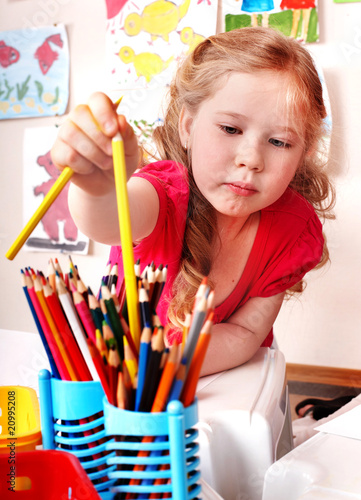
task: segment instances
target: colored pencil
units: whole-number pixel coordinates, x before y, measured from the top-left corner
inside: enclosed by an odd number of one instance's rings
[[[152,335],[152,331],[149,326],[145,326],[143,329],[140,341],[139,362],[138,373],[138,377],[135,401],[135,411],[139,410],[140,401],[145,381],[146,372],[151,348],[150,345]]]
[[[124,358],[124,353],[123,340],[124,332],[120,320],[119,314],[117,311],[112,298],[109,289],[105,286],[101,286],[102,299],[104,302],[107,311],[107,315],[109,319],[110,325],[113,331],[115,337],[117,341],[119,353],[121,360],[125,359]]]
[[[194,311],[192,319],[184,349],[183,353],[183,357],[187,358],[187,371],[189,368],[189,364],[191,361],[199,336],[201,329],[206,317],[207,311],[207,300],[206,296],[198,297],[197,305]]]
[[[112,138],[113,157],[114,171],[120,231],[120,235],[123,258],[124,275],[126,290],[127,309],[128,313],[130,330],[134,340],[135,345],[139,348],[140,336],[140,323],[138,307],[138,300],[136,279],[134,269],[134,261],[133,244],[131,226],[127,185],[126,165],[125,161],[124,144],[119,132]]]
[[[137,359],[131,349],[128,342],[126,337],[124,337],[124,363],[126,364],[130,377],[132,384],[133,385],[134,385],[137,373],[138,373],[138,364]]]
[[[165,408],[171,388],[173,380],[177,370],[178,364],[178,360],[179,344],[176,343],[171,346],[168,357],[166,361],[152,405],[151,412],[162,412]]]
[[[55,267],[52,259],[50,257],[48,264],[48,266],[47,277],[50,284],[50,285],[54,291],[55,292],[56,292]]]
[[[69,353],[76,376],[76,379],[80,381],[87,381],[92,380],[90,372],[82,354],[67,321],[60,303],[58,297],[49,284],[43,285],[44,296],[50,311],[61,336],[66,349]]]
[[[102,313],[98,299],[95,297],[90,287],[88,287],[88,296],[89,308],[95,325],[97,329],[101,331],[102,327],[102,323],[104,319],[103,313]]]
[[[66,287],[64,281],[60,277],[58,273],[56,276],[57,293],[61,304],[68,321],[78,345],[84,357],[86,363],[93,379],[94,380],[99,380],[99,377],[96,368],[90,355],[86,340],[86,334],[77,314],[76,310],[69,292]]]
[[[9,260],[13,260],[28,238],[35,228],[52,204],[73,175],[73,170],[68,167],[65,167],[56,180],[51,188],[45,196],[41,204],[30,219],[14,242],[6,254],[6,256]]]
[[[160,365],[164,349],[163,328],[158,326],[156,333],[155,331],[151,340],[151,352],[150,352],[142,395],[139,406],[139,411],[150,411],[152,406],[159,381],[160,375]]]
[[[39,334],[45,351],[48,359],[52,374],[56,378],[60,378],[60,375],[52,354],[48,343],[44,334],[43,330],[31,299],[29,293],[28,288],[26,282],[26,278],[25,274],[23,270],[21,270],[22,286],[34,320]],[[30,275],[28,278],[31,280]]]
[[[140,283],[139,294],[139,302],[141,314],[141,322],[142,328],[146,325],[151,323],[151,315],[149,299],[148,294],[145,288]]]
[[[210,335],[213,322],[213,314],[211,314],[205,324],[201,332],[190,366],[182,391],[180,398],[185,407],[189,406],[193,401],[195,396],[201,369],[207,351],[211,336]]]
[[[63,373],[62,377],[64,376],[66,380],[70,380],[77,381],[77,374],[75,373],[73,365],[69,357],[69,355],[62,338],[60,334],[57,326],[53,318],[47,303],[45,299],[42,285],[39,276],[34,276],[34,289],[38,298],[39,303],[50,329],[52,335],[58,347],[66,372]]]
[[[61,379],[70,380],[69,374],[62,357],[58,346],[54,339],[53,334],[47,321],[46,317],[42,308],[39,302],[39,300],[34,288],[34,284],[33,280],[29,277],[30,279],[28,280],[27,289],[33,305],[37,316],[41,325],[43,332],[52,354],[54,361],[55,362]]]
[[[99,352],[94,344],[90,338],[85,339],[93,362],[96,369],[103,388],[106,395],[109,401],[110,395],[110,388],[107,370],[104,364],[101,356]]]
[[[96,327],[93,320],[91,313],[87,304],[81,293],[76,290],[72,291],[73,298],[73,302],[83,325],[85,329],[87,335],[95,344],[96,338],[95,340],[95,335]]]
[[[108,356],[108,368],[109,390],[109,402],[116,406],[117,404],[117,393],[118,373],[121,369],[121,363],[118,352],[114,345],[109,349]]]

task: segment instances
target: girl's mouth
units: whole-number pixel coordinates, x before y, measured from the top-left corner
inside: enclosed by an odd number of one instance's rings
[[[258,192],[254,186],[250,184],[242,183],[227,183],[226,185],[230,190],[236,194],[241,196],[245,196],[245,197],[254,195]]]

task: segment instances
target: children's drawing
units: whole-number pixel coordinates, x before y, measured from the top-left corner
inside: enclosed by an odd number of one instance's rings
[[[255,26],[259,25],[268,26],[277,29],[286,35],[305,43],[315,42],[319,40],[318,27],[317,0],[243,0],[242,4],[239,0],[229,0],[223,4],[223,10],[225,17],[225,30],[229,31],[233,29],[249,26]]]
[[[164,62],[158,54],[147,52],[143,52],[139,54],[135,54],[134,50],[128,46],[122,46],[119,52],[119,56],[122,62],[126,64],[130,63],[134,65],[134,68],[138,77],[144,76],[147,82],[149,83],[155,75],[159,74],[167,68],[174,58],[173,55]]]
[[[217,20],[217,0],[196,1],[186,0],[105,0],[107,8],[107,32],[106,36],[107,54],[107,65],[109,73],[109,95],[115,99],[123,94],[123,99],[119,107],[119,112],[125,114],[134,127],[141,143],[149,142],[149,132],[161,123],[163,115],[161,106],[169,83],[180,60],[193,50],[204,38],[215,33]]]
[[[169,34],[177,29],[179,22],[186,14],[189,8],[191,0],[185,0],[178,6],[173,2],[165,0],[156,0],[146,6],[140,14],[135,12],[128,15],[124,22],[124,30],[127,35],[132,36],[138,35],[142,30],[150,34],[152,41],[160,37],[167,42],[169,41]]]
[[[41,128],[25,129],[24,151],[24,225],[39,206],[53,185],[60,173],[51,161],[50,149],[55,139],[57,131],[56,127],[41,127]],[[34,251],[60,251],[76,253],[87,253],[88,247],[88,239],[79,232],[70,214],[67,199],[69,187],[69,183],[60,193],[43,217],[25,244],[25,248]]]
[[[5,41],[0,41],[0,65],[4,68],[6,68],[12,64],[16,63],[19,59],[20,55],[19,51],[17,50],[13,47],[6,45]]]
[[[68,103],[69,85],[69,55],[67,35],[64,25],[58,25],[49,27],[31,28],[25,30],[0,32],[0,119],[47,116],[64,114]]]
[[[273,0],[243,0],[241,10],[250,13],[251,17],[251,24],[253,27],[258,26],[258,15],[261,15],[262,22],[261,23],[263,27],[268,27],[268,23],[269,11],[272,11],[274,9],[274,5]]]

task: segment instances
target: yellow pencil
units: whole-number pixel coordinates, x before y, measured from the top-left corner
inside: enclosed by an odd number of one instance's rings
[[[6,256],[9,260],[13,260],[37,225],[70,179],[73,174],[73,170],[66,166],[54,183],[52,187],[44,198],[42,202],[12,245],[6,254]]]
[[[119,221],[121,242],[123,257],[124,276],[126,291],[126,295],[129,323],[130,331],[137,349],[139,349],[140,339],[140,323],[138,303],[138,294],[136,278],[134,270],[134,260],[133,245],[128,198],[126,169],[123,138],[118,132],[112,140],[114,171]]]

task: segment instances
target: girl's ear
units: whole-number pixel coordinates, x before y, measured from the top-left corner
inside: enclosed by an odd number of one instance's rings
[[[193,121],[193,117],[189,111],[183,106],[179,116],[179,124],[178,122],[179,134],[180,140],[182,145],[189,144],[189,138],[191,134],[191,132]]]

